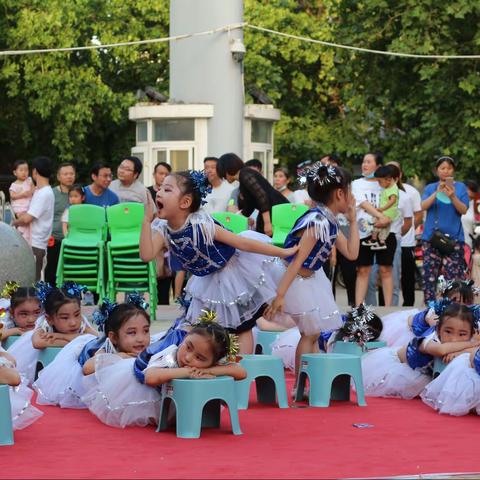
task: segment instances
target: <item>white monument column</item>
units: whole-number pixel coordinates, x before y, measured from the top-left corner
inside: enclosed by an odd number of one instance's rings
[[[243,148],[244,95],[242,62],[232,54],[232,45],[235,52],[241,50],[243,45],[243,29],[237,29],[229,32],[221,32],[210,35],[189,38],[170,42],[170,98],[172,102],[205,103],[214,105],[214,116],[208,120],[208,154],[217,156],[232,151],[242,157]],[[243,0],[170,0],[170,36],[211,30],[228,25],[243,22]]]

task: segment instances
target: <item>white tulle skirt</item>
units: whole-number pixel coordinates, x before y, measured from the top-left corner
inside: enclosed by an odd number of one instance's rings
[[[413,399],[421,393],[427,384],[431,381],[431,377],[418,370],[412,369],[407,363],[401,363],[397,353],[399,349],[396,347],[385,347],[369,352],[362,357],[362,370],[365,395],[379,397],[397,397],[407,399]]]
[[[31,385],[34,380],[36,366],[40,350],[33,347],[32,342],[32,337],[35,330],[32,330],[25,333],[15,342],[11,345],[8,351],[16,360],[16,370],[27,380],[27,385]]]
[[[82,398],[82,400],[92,413],[98,417],[100,421],[110,426],[122,428],[129,426],[144,426],[158,422],[161,396],[158,390],[138,382],[133,371],[134,358],[130,359],[124,359],[114,354],[101,354],[96,356],[96,372],[84,378],[86,392]]]
[[[301,336],[298,328],[294,327],[281,333],[278,339],[271,344],[272,351],[272,355],[281,358],[285,368],[289,369],[294,372],[295,370],[295,361],[296,349]]]
[[[26,380],[22,378],[22,381],[20,385],[16,387],[9,387],[9,393],[11,405],[12,422],[14,430],[20,430],[30,425],[43,415],[43,412],[42,412],[31,404],[31,398],[33,394],[33,390],[28,387]]]
[[[395,347],[401,347],[406,345],[414,338],[414,334],[408,324],[408,318],[419,312],[419,309],[411,309],[407,310],[402,310],[394,312],[382,317],[383,329],[381,334],[378,340],[386,342],[388,346]]]
[[[427,386],[421,395],[423,401],[428,405],[443,414],[447,414],[457,416],[466,415],[472,410],[476,410],[480,415],[480,377],[477,373],[470,365],[470,354],[466,353],[460,355],[450,362],[437,378],[433,380]]]
[[[83,348],[88,342],[96,337],[91,334],[85,334],[77,337],[67,344],[59,353],[56,357],[53,362],[39,372],[39,377],[32,386],[38,392],[37,401],[38,404],[51,405],[57,405],[63,408],[86,408],[84,403],[81,400],[81,396],[85,393],[83,383],[83,375],[82,368],[78,362],[78,358]]]
[[[191,297],[191,303],[186,316],[186,321],[196,321],[202,314],[202,310],[212,310],[216,312],[219,324],[228,328],[236,328],[244,322],[250,320],[263,304],[271,302],[276,295],[276,284],[273,280],[268,265],[273,262],[273,257],[238,250],[220,271],[201,277],[192,275],[185,288],[187,295]],[[271,239],[267,236],[253,231],[241,232],[241,235],[265,243],[270,243]]]
[[[332,330],[340,328],[342,324],[341,314],[334,298],[331,285],[323,270],[319,269],[309,277],[296,276],[285,295],[284,312],[292,318],[297,325],[299,330],[306,335],[311,335],[318,334],[322,331]],[[278,259],[270,265],[270,269],[277,285],[280,283],[287,269],[283,261]],[[277,314],[273,320],[285,325],[285,315]]]

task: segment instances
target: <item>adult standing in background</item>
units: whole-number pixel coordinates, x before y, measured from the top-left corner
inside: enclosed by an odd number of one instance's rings
[[[231,184],[226,180],[219,177],[217,171],[217,166],[218,158],[213,156],[204,158],[204,170],[212,189],[212,190],[204,199],[206,203],[202,207],[204,211],[210,214],[217,212],[226,212],[227,210],[228,204],[232,194],[236,187],[236,184]]]
[[[465,244],[469,247],[471,253],[472,245],[472,240],[474,233],[475,218],[474,205],[474,201],[477,195],[479,190],[478,185],[475,181],[471,180],[467,180],[463,183],[466,185],[469,199],[469,204],[467,212],[461,217],[462,224],[464,232]]]
[[[44,273],[45,281],[52,285],[56,285],[56,274],[62,241],[64,237],[61,219],[65,209],[69,206],[68,193],[71,186],[75,183],[76,175],[75,166],[69,162],[59,164],[57,171],[57,180],[59,184],[53,190],[55,200],[52,232],[47,251],[47,262]]]
[[[154,202],[156,202],[156,196],[165,178],[171,173],[172,169],[168,163],[164,162],[160,162],[155,165],[153,174],[154,180],[154,184],[148,187],[148,190],[150,193]]]
[[[149,203],[153,211],[156,211],[156,207],[148,190],[138,179],[143,169],[142,163],[138,157],[132,156],[128,156],[123,159],[117,169],[117,179],[111,182],[110,189],[119,197],[120,203],[128,202],[143,203],[146,207]]]
[[[107,165],[103,163],[98,163],[90,171],[92,182],[89,186],[85,187],[85,204],[90,204],[102,207],[108,207],[119,203],[119,198],[109,187],[112,181],[112,175],[111,168]]]
[[[287,168],[283,167],[277,167],[274,171],[274,188],[285,196],[289,202],[294,202],[294,193],[289,187],[291,179],[290,174]]]
[[[436,284],[438,278],[442,273],[447,281],[464,277],[466,267],[464,257],[464,246],[465,238],[460,217],[468,211],[469,199],[467,189],[463,183],[453,180],[456,164],[454,159],[448,156],[441,156],[435,164],[435,170],[439,180],[426,186],[422,196],[422,209],[426,211],[425,225],[422,237],[424,274],[423,278],[424,298],[426,304],[436,298]],[[442,252],[432,245],[431,240],[435,230],[449,237],[455,243],[450,253]]]
[[[272,207],[275,205],[289,202],[280,192],[276,191],[264,177],[254,169],[245,166],[244,162],[235,153],[228,153],[221,156],[217,163],[217,171],[219,176],[226,179],[230,184],[237,180],[239,181],[239,191],[241,200],[242,214],[248,217],[257,208],[259,212],[256,224],[256,230],[269,236],[273,234],[271,219],[272,211]]]
[[[52,161],[47,157],[37,157],[32,162],[32,178],[36,186],[28,211],[20,215],[13,223],[14,226],[31,225],[32,250],[35,258],[36,270],[35,280],[40,281],[42,269],[47,246],[52,230],[54,211],[54,195],[51,187],[49,181],[52,171]]]

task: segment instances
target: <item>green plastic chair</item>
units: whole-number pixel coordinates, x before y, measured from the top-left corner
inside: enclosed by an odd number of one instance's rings
[[[270,331],[258,330],[257,332],[255,346],[254,350],[255,354],[262,354],[271,355],[272,351],[271,346],[272,343],[277,340],[282,332],[276,331]]]
[[[11,407],[9,391],[9,385],[0,385],[0,446],[14,445],[13,427],[12,424]]]
[[[228,407],[233,434],[238,435],[242,434],[239,423],[235,383],[232,377],[223,376],[212,379],[177,379],[170,381],[166,386],[161,401],[160,413],[157,432],[163,431],[168,428],[169,409],[174,406],[176,415],[176,436],[182,438],[200,438],[201,427],[209,427],[220,428],[221,403],[225,403]]]
[[[236,388],[238,409],[247,409],[249,404],[249,398],[251,383],[255,380],[257,398],[259,403],[278,404],[279,408],[288,408],[288,402],[286,386],[283,363],[280,358],[270,355],[252,355],[242,354],[240,364],[247,372],[247,378],[243,380],[235,382]]]
[[[105,209],[95,205],[83,204],[81,205],[72,205],[69,209],[69,213],[68,232],[67,236],[61,244],[67,246],[74,246],[77,248],[89,248],[96,247],[105,240],[105,226],[106,224]]]
[[[110,234],[110,246],[136,245],[138,248],[142,223],[144,215],[144,205],[141,203],[127,202],[111,206],[106,209],[108,229]]]
[[[310,209],[305,204],[294,204],[286,203],[273,206],[272,211],[272,226],[273,232],[272,243],[277,246],[283,247],[286,237],[294,225],[297,219]]]
[[[301,357],[301,363],[296,394],[296,401],[301,401],[303,398],[306,380],[308,376],[310,386],[309,395],[309,405],[317,407],[328,407],[331,399],[336,400],[350,400],[350,382],[352,377],[355,383],[357,402],[358,406],[366,406],[364,394],[363,379],[361,367],[361,358],[357,355],[330,353],[322,354],[303,354]]]
[[[237,234],[242,232],[248,230],[248,219],[244,215],[227,212],[216,212],[212,214],[212,217],[220,223],[226,228]]]

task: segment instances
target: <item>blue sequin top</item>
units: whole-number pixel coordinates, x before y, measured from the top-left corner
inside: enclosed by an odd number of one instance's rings
[[[430,309],[426,309],[417,313],[413,316],[411,328],[416,337],[423,335],[430,327],[425,318],[428,313]]]
[[[423,368],[429,365],[433,361],[433,357],[432,355],[421,352],[419,348],[421,344],[426,337],[435,331],[435,327],[431,327],[420,337],[416,337],[410,341],[407,347],[406,354],[407,363],[412,369]]]
[[[234,254],[236,249],[229,245],[219,242],[214,239],[215,231],[215,225],[221,225],[217,222],[209,215],[203,212],[197,212],[190,214],[184,225],[179,230],[173,230],[167,226],[166,222],[156,224],[151,227],[161,232],[168,242],[170,248],[176,259],[180,262],[182,269],[187,271],[196,276],[205,276],[215,272],[223,268]]]
[[[302,265],[302,267],[315,271],[320,269],[329,257],[336,240],[338,233],[338,223],[332,212],[326,206],[320,205],[309,210],[297,220],[287,237],[284,243],[285,248],[295,247],[300,241],[303,230],[308,230],[308,234],[314,235],[317,240],[312,250]],[[291,262],[295,256],[287,257],[286,262]]]

